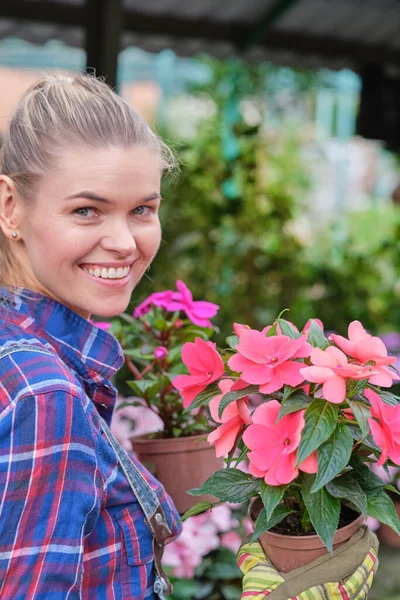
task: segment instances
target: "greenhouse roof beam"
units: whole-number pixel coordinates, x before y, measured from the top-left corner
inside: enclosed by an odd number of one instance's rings
[[[269,30],[280,21],[285,14],[302,0],[275,0],[272,4],[261,18],[255,27],[246,33],[246,35],[238,45],[239,50],[244,52],[251,47],[264,40]]]

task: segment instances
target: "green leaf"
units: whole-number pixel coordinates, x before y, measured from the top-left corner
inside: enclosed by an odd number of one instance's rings
[[[360,485],[363,490],[367,495],[371,493],[377,492],[383,490],[386,484],[376,475],[367,467],[359,455],[353,455],[350,461],[350,466],[353,468],[352,475]]]
[[[226,338],[226,342],[229,348],[234,349],[235,349],[235,346],[239,344],[239,337],[235,335],[231,335],[233,336],[229,336]]]
[[[298,339],[301,335],[288,321],[279,318],[277,321],[280,327],[282,334],[283,335],[287,336],[293,339]]]
[[[334,497],[348,500],[358,508],[360,512],[367,516],[367,497],[359,484],[350,473],[346,473],[327,483],[326,487],[328,492]]]
[[[284,416],[291,413],[308,408],[313,400],[303,390],[299,389],[294,391],[289,397],[283,398],[277,420],[278,421]]]
[[[291,513],[282,505],[278,505],[275,510],[271,518],[268,519],[265,508],[262,509],[258,516],[255,524],[255,528],[253,534],[251,538],[251,542],[255,541],[264,533],[281,522],[284,518]]]
[[[333,432],[336,427],[338,419],[338,409],[336,405],[322,400],[314,400],[309,406],[305,413],[305,426],[302,432],[302,436],[298,451],[297,461],[297,465],[301,464],[313,451],[319,448],[321,444],[327,440]]]
[[[370,429],[369,425],[368,420],[371,416],[370,410],[366,404],[358,400],[348,400],[347,401],[361,430],[362,436],[364,439],[369,433]]]
[[[260,480],[256,480],[251,476],[238,469],[227,468],[216,472],[199,488],[195,488],[188,491],[189,494],[194,495],[209,494],[221,500],[236,503],[240,503],[245,501],[258,494],[260,487]]]
[[[147,391],[150,387],[154,385],[154,381],[150,380],[138,379],[139,380],[135,380],[127,381],[127,383],[136,394],[137,396],[141,397],[145,397]]]
[[[397,488],[390,484],[386,484],[388,485],[385,485],[385,489],[389,491],[393,494],[398,495],[400,496],[400,492]]]
[[[276,336],[277,335],[278,323],[276,320],[274,323],[268,331],[266,335],[268,337]]]
[[[261,497],[266,513],[267,519],[271,518],[273,514],[275,509],[280,502],[283,496],[289,485],[272,486],[268,485],[263,481],[261,481]]]
[[[382,490],[367,494],[367,511],[370,516],[387,525],[393,529],[400,536],[400,520],[395,508],[392,500],[384,490]]]
[[[220,419],[226,407],[232,402],[238,400],[247,396],[250,394],[254,394],[259,392],[259,385],[250,385],[245,388],[239,390],[231,391],[225,394],[221,399],[218,410],[218,414]]]
[[[195,580],[191,580],[179,578],[174,580],[173,585],[173,592],[171,596],[170,595],[170,600],[186,600],[189,598],[196,598],[197,592],[201,589],[201,584]]]
[[[180,521],[183,521],[192,516],[193,516],[204,513],[205,512],[212,508],[216,504],[208,501],[202,501],[198,503],[197,503],[189,509],[181,516]]]
[[[187,414],[194,409],[206,404],[213,398],[217,395],[221,393],[220,389],[217,382],[215,382],[209,385],[208,385],[206,389],[196,396],[192,402],[183,412],[183,414]]]
[[[325,443],[321,445],[318,451],[318,470],[315,482],[311,492],[316,492],[339,474],[347,465],[350,458],[353,444],[353,439],[346,425],[339,423],[331,436]]]
[[[362,393],[367,386],[368,384],[368,379],[366,378],[367,379],[357,380],[352,380],[348,381],[347,390],[347,394],[346,392],[347,397],[351,397],[358,396]]]
[[[315,475],[306,475],[302,491],[303,498],[313,526],[315,530],[327,548],[329,552],[333,551],[332,545],[334,536],[338,526],[340,513],[340,500],[330,495],[325,488],[321,488],[316,492],[312,492],[312,488],[315,480]]]
[[[329,342],[325,336],[322,329],[314,319],[310,319],[310,328],[308,334],[308,342],[314,346],[320,348],[324,350],[329,346]]]

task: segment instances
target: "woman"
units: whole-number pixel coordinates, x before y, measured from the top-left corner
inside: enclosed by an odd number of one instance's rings
[[[158,215],[161,173],[172,166],[173,158],[167,147],[120,97],[101,81],[84,75],[44,77],[24,94],[5,133],[1,154],[0,209],[1,330],[0,335],[0,597],[9,600],[113,599],[118,600],[161,599],[170,588],[160,565],[163,543],[179,534],[176,510],[160,484],[140,464],[127,457],[108,430],[117,392],[109,381],[124,360],[117,340],[88,321],[92,314],[108,318],[125,311],[133,291],[158,251],[161,236]]]

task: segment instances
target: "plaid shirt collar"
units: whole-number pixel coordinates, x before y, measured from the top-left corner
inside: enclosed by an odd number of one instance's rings
[[[17,324],[35,337],[43,339],[51,345],[66,365],[74,370],[81,379],[89,386],[97,386],[109,381],[122,365],[124,360],[121,346],[113,336],[99,328],[65,306],[50,298],[23,288],[17,288],[14,294],[0,287],[0,318]]]

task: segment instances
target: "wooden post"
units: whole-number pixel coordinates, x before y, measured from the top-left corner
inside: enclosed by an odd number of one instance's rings
[[[87,58],[86,62],[86,66],[89,71],[94,69],[97,76],[104,76],[107,82],[111,87],[116,88],[117,84],[117,75],[118,57],[120,49],[120,43],[122,32],[122,20],[123,15],[122,0],[86,0],[86,35],[85,46]]]

